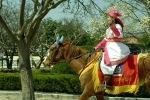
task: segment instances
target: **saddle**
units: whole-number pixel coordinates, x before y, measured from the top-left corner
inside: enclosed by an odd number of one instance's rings
[[[112,85],[115,86],[124,85],[128,85],[134,82],[135,76],[134,74],[138,72],[137,59],[138,55],[129,55],[129,56],[125,62],[124,60],[124,62],[117,65],[114,71],[114,73],[111,80],[112,81]],[[102,74],[99,75],[100,80],[102,83],[104,79],[103,78],[104,75],[103,74],[101,71],[101,70],[99,66],[99,70]],[[132,81],[130,82],[125,82],[127,81]],[[101,64],[97,65],[100,66],[100,65]]]

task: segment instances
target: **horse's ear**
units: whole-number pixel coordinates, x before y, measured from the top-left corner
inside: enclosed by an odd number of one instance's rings
[[[56,43],[59,44],[60,38],[58,35],[56,38]]]
[[[62,36],[59,41],[61,44],[64,38],[64,36]]]

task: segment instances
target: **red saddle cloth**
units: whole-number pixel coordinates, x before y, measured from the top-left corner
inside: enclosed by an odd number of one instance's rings
[[[130,85],[136,85],[138,77],[138,68],[137,59],[138,55],[130,55],[127,60],[123,63],[118,65],[118,66],[114,72],[113,76],[112,77],[112,82],[113,86],[117,86]],[[99,70],[98,69],[98,74],[100,82],[103,82],[103,75],[101,71]]]

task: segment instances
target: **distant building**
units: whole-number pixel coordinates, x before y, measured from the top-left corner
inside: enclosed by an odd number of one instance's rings
[[[137,44],[140,44],[136,38],[134,37],[129,37],[125,38],[124,42],[127,44],[135,44],[133,45]]]
[[[140,44],[136,38],[134,37],[126,37],[128,38],[124,38],[123,42],[127,45],[128,45],[131,52],[131,54],[137,54],[141,53],[141,49],[138,47],[136,46],[139,44]]]

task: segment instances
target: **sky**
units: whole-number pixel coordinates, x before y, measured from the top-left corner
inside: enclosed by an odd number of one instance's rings
[[[65,17],[69,18],[73,18],[73,14],[65,13],[62,12],[62,8],[58,6],[57,8],[50,10],[50,12],[44,17],[46,18],[50,17],[54,20],[60,20],[60,19]],[[95,0],[95,1],[97,5],[98,3],[99,7],[103,7],[106,6],[107,3],[102,0]]]

